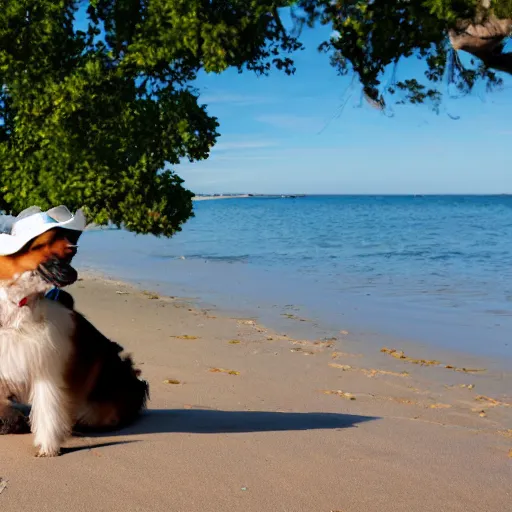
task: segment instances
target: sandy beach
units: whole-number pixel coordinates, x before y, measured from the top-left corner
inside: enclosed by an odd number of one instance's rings
[[[504,511],[510,508],[512,475],[512,374],[484,361],[453,354],[430,353],[424,348],[394,346],[383,352],[342,330],[334,340],[292,338],[285,330],[276,334],[252,319],[230,318],[219,312],[199,309],[185,299],[164,297],[117,282],[88,277],[71,287],[78,307],[99,329],[130,351],[152,387],[149,409],[137,424],[116,434],[70,438],[63,456],[53,459],[34,459],[31,435],[0,437],[0,508],[1,512],[61,511],[292,512],[467,512]],[[290,315],[290,326],[298,319]]]

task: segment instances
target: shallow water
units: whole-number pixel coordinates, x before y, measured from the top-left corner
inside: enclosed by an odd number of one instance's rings
[[[159,286],[163,292],[173,295],[188,293],[221,307],[247,312],[259,308],[260,314],[281,322],[286,312],[311,320],[317,325],[334,330],[347,328],[381,333],[471,353],[512,357],[512,345],[508,342],[512,328],[512,196],[431,196],[425,197],[361,196],[315,196],[295,199],[255,198],[195,202],[196,216],[185,225],[182,232],[170,240],[146,236],[137,236],[121,231],[92,231],[84,233],[77,261],[80,267],[98,269],[117,277]]]

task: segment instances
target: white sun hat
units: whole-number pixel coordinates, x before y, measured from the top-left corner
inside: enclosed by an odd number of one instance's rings
[[[4,231],[0,236],[0,256],[2,256],[14,254],[20,250],[30,241],[36,237],[49,230],[57,228],[67,229],[77,231],[83,231],[86,226],[86,220],[82,210],[78,210],[74,215],[65,206],[61,205],[44,212],[38,207],[31,207],[21,212],[17,217],[5,216],[4,221],[0,221],[0,231]]]

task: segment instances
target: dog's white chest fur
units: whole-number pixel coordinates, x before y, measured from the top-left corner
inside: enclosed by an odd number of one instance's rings
[[[22,307],[12,305],[13,310],[9,312],[9,307],[0,301],[0,307],[4,306],[0,318],[10,322],[0,325],[0,380],[8,386],[16,389],[18,393],[23,392],[23,399],[27,399],[32,392],[33,384],[36,380],[50,381],[60,386],[63,372],[63,367],[69,359],[71,349],[70,340],[73,328],[71,312],[51,301],[44,299],[37,299],[35,304]]]
[[[10,394],[15,394],[18,400],[32,405],[30,416],[31,428],[34,434],[39,456],[53,456],[58,454],[62,440],[68,435],[71,424],[70,411],[64,384],[65,369],[70,360],[72,348],[71,342],[74,326],[72,312],[55,302],[42,298],[38,295],[29,300],[27,306],[19,307],[14,300],[6,301],[0,297],[1,319],[4,323],[0,327],[0,383]],[[14,290],[4,289],[4,293],[10,294]]]

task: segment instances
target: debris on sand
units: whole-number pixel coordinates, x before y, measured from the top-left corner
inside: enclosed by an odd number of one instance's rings
[[[385,370],[373,369],[355,368],[349,365],[346,365],[334,363],[329,363],[328,366],[346,371],[352,370],[361,372],[368,377],[372,378],[378,375],[385,375],[401,377],[408,377],[409,373],[404,371],[399,373]]]
[[[399,351],[395,349],[390,349],[384,346],[381,350],[382,353],[385,353],[397,359],[403,360],[414,364],[418,364],[426,366],[437,366],[441,365],[441,362],[436,360],[431,360],[417,359],[406,356],[403,351]]]
[[[344,371],[352,370],[353,369],[352,366],[348,365],[344,365],[335,363],[329,363],[328,366],[331,366],[329,367],[340,369]]]
[[[7,485],[8,481],[0,477],[0,495],[7,487]]]
[[[233,339],[228,342],[228,343],[232,345],[240,344],[241,342],[241,341],[237,339]]]
[[[434,403],[436,404],[431,404],[430,403],[429,408],[434,409],[444,409],[451,408],[452,406],[448,404],[438,403]]]
[[[459,372],[470,373],[485,372],[486,369],[475,368],[457,367],[453,365],[444,364],[439,361],[435,360],[429,360],[412,358],[405,355],[403,351],[394,349],[390,349],[384,346],[380,351],[389,355],[397,359],[414,364],[417,364],[423,366],[429,366],[442,367],[453,370]]]
[[[315,352],[307,350],[302,349],[304,348],[297,347],[295,348],[290,349],[291,352],[300,353],[301,353],[304,355],[314,355],[315,353]]]
[[[332,353],[331,356],[332,359],[336,359],[340,357],[362,357],[362,355],[360,354],[355,354],[342,352],[336,351]]]
[[[220,368],[211,368],[209,371],[213,373],[225,373],[231,375],[240,375],[240,373],[239,371],[231,370]]]
[[[155,300],[160,298],[159,295],[156,294],[152,292],[147,291],[143,291],[142,294],[148,298],[148,299]]]
[[[177,385],[181,383],[179,380],[173,379],[167,379],[163,381],[165,385],[166,384],[170,384]]]
[[[255,326],[256,324],[257,323],[253,320],[238,320],[238,323],[242,325],[248,325]]]
[[[313,345],[324,348],[332,348],[334,345],[334,341],[332,340],[325,340],[323,341],[317,341],[313,342]]]
[[[488,406],[491,407],[499,406],[512,407],[512,404],[504,402],[501,401],[487,396],[481,395],[475,396],[475,400],[483,402],[487,402]]]
[[[360,369],[360,371],[364,373],[367,376],[371,378],[371,377],[375,377],[377,375],[384,375],[395,376],[404,378],[405,377],[409,377],[409,373],[405,371],[401,372],[396,372],[377,369]]]
[[[172,338],[184,340],[195,340],[199,339],[199,337],[185,334],[185,335],[170,336],[172,337]]]
[[[476,368],[475,368],[455,367],[451,365],[446,365],[445,368],[455,370],[453,371],[468,373],[479,373],[486,372],[486,369]]]
[[[418,405],[418,402],[406,398],[396,397],[388,397],[382,396],[384,397],[376,397],[374,398],[379,398],[396,402],[401,404],[410,405]]]
[[[367,396],[377,400],[383,400],[396,402],[401,404],[410,405],[419,405],[418,402],[405,398],[393,396],[378,395],[371,393],[370,392]]]
[[[317,341],[304,340],[286,339],[286,341],[290,341],[293,345],[308,346],[317,349],[330,349],[334,346],[334,342],[329,340]]]
[[[345,392],[341,390],[322,390],[321,392],[328,395],[334,395],[350,400],[356,400],[356,398],[353,394]]]

